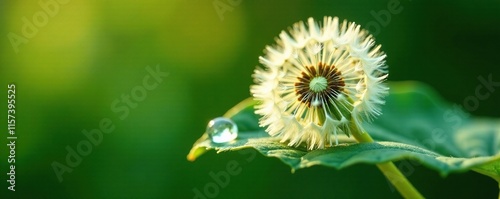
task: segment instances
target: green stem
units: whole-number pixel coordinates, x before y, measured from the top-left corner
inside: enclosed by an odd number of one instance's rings
[[[408,180],[398,169],[393,162],[388,162],[384,163],[377,164],[377,166],[386,177],[396,188],[404,198],[424,198]],[[352,124],[351,127],[353,137],[360,143],[375,142],[368,133],[362,131],[354,124]]]
[[[232,117],[243,110],[251,106],[253,106],[258,103],[251,97],[240,102],[236,105],[234,106],[223,115],[223,117],[227,118],[231,118]]]

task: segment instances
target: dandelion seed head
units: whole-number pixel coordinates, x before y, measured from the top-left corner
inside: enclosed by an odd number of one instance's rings
[[[316,22],[310,17],[306,23],[300,22],[295,24],[286,31],[282,31],[276,41],[276,45],[265,47],[265,55],[258,59],[263,66],[256,69],[253,76],[255,84],[251,88],[252,96],[261,103],[255,106],[256,114],[261,115],[260,123],[270,135],[281,138],[281,142],[287,142],[289,146],[298,146],[305,143],[308,149],[321,149],[338,143],[337,134],[342,133],[350,135],[351,123],[361,128],[361,122],[372,119],[381,114],[380,105],[384,104],[383,98],[389,90],[383,83],[387,77],[387,67],[385,63],[385,55],[375,43],[371,35],[354,23],[345,21],[339,22],[337,17],[325,17],[322,23]]]

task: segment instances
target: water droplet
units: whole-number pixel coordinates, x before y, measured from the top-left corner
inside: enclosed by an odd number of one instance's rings
[[[238,132],[237,125],[231,120],[226,118],[220,117],[219,117],[212,120],[208,123],[207,129],[206,131],[213,142],[218,143],[224,143],[229,142],[237,138]]]

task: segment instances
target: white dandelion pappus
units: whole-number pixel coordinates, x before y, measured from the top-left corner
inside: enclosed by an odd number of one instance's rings
[[[338,18],[325,17],[322,24],[316,23],[312,17],[308,19],[307,24],[300,22],[293,25],[288,32],[282,31],[276,40],[277,44],[273,46],[265,46],[265,56],[259,58],[260,62],[265,67],[257,67],[253,75],[255,85],[251,85],[251,92],[255,100],[260,102],[255,108],[255,113],[261,115],[260,123],[270,135],[281,138],[281,142],[288,142],[288,146],[298,146],[305,142],[309,150],[324,148],[338,143],[337,134],[343,133],[349,136],[353,126],[362,130],[361,121],[369,120],[381,114],[380,105],[384,104],[384,97],[388,92],[388,88],[383,82],[387,77],[386,55],[380,49],[380,45],[375,46],[373,37],[354,23],[345,21],[340,24]]]

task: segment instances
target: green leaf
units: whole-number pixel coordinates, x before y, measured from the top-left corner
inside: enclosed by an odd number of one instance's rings
[[[241,103],[224,115],[231,118],[238,125],[239,133],[237,140],[227,143],[219,144],[213,143],[205,133],[194,145],[187,158],[193,161],[207,150],[214,149],[218,152],[238,150],[245,148],[254,148],[264,155],[270,157],[276,157],[291,167],[292,171],[316,165],[322,165],[341,169],[358,163],[376,164],[390,161],[403,160],[409,160],[416,161],[428,167],[437,171],[444,176],[452,172],[460,172],[472,170],[491,177],[500,182],[500,119],[472,118],[462,111],[458,105],[453,106],[443,101],[434,90],[425,85],[415,82],[399,82],[390,84],[390,95],[386,97],[386,103],[383,107],[382,115],[371,123],[367,123],[364,127],[377,142],[371,143],[357,143],[352,139],[342,136],[339,145],[322,150],[309,151],[302,147],[297,148],[288,146],[277,139],[269,136],[264,129],[258,126],[258,116],[254,114],[253,106],[256,102],[246,101]]]

